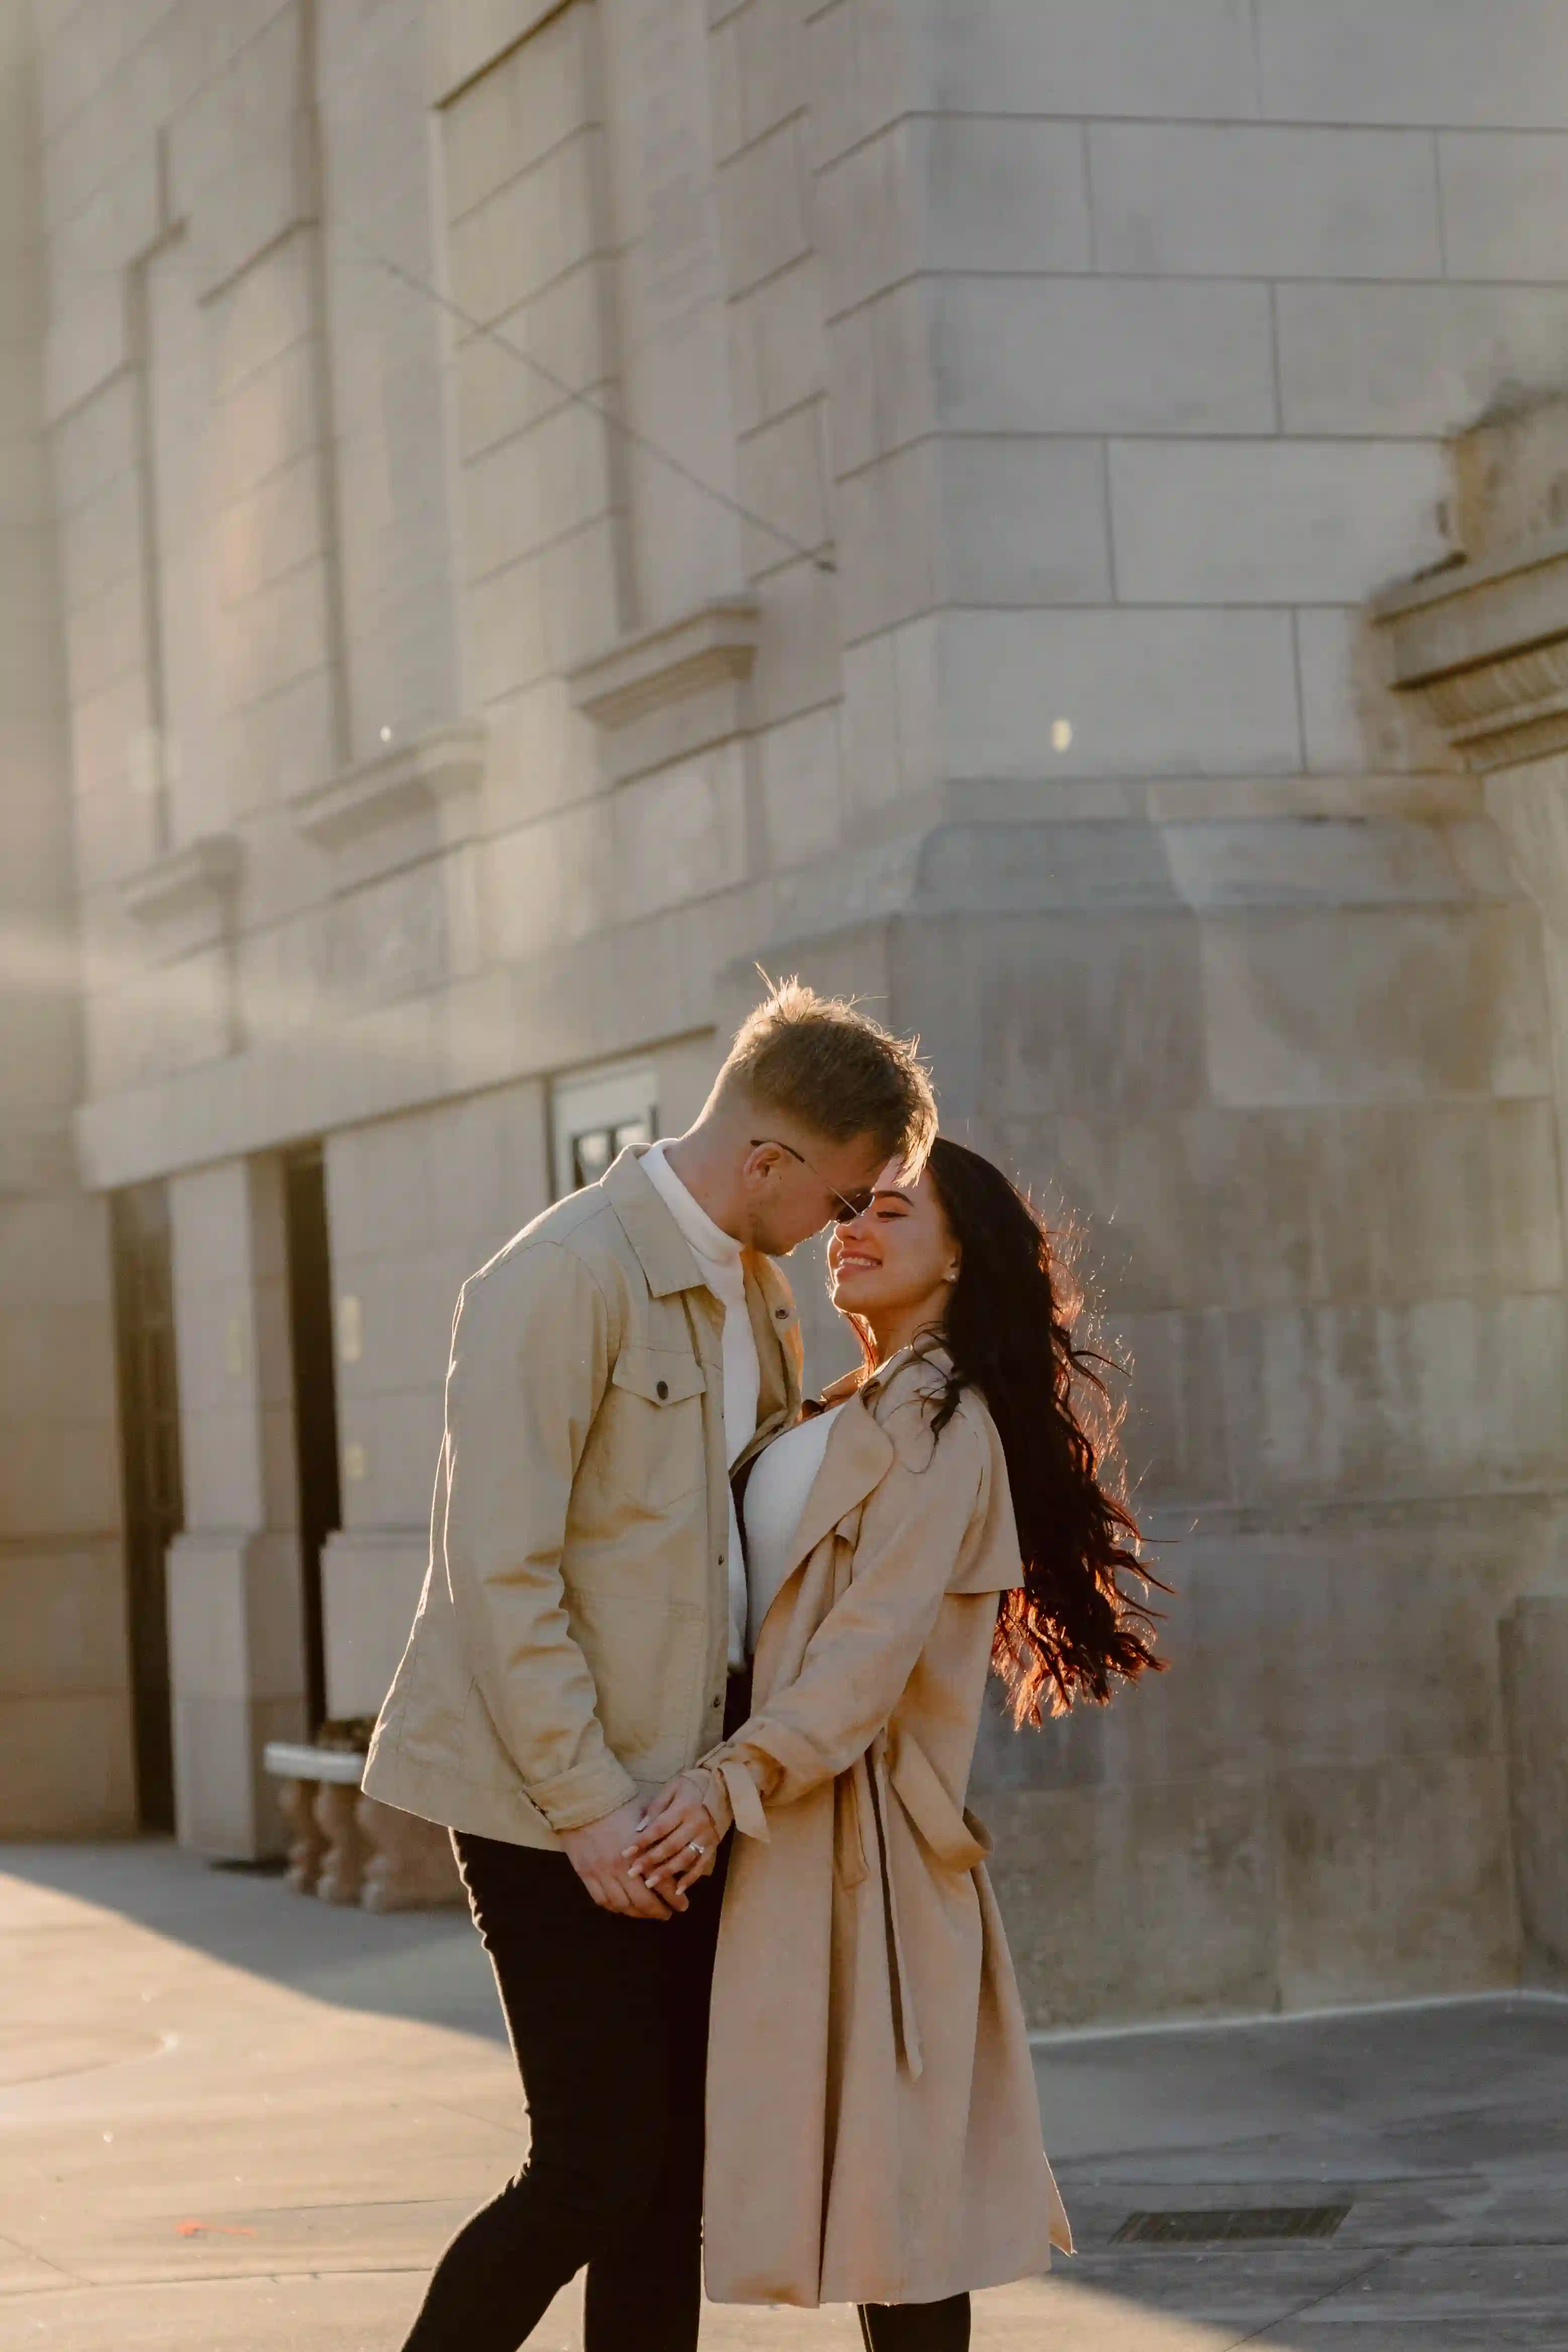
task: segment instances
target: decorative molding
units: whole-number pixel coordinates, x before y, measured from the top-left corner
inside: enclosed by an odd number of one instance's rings
[[[120,897],[128,912],[148,926],[163,929],[179,923],[186,932],[185,945],[213,944],[232,928],[235,898],[243,862],[243,850],[237,836],[228,832],[203,835],[164,855],[120,883]]]
[[[436,729],[344,772],[325,783],[295,794],[287,803],[296,826],[307,838],[328,849],[338,849],[411,816],[438,815],[455,799],[476,789],[484,772],[486,737],[482,724],[458,722]]]
[[[627,637],[568,674],[574,706],[605,730],[620,730],[658,709],[747,680],[754,667],[760,626],[760,609],[753,599],[736,598],[710,602],[675,621]]]
[[[1469,767],[1485,774],[1568,751],[1568,532],[1554,532],[1481,562],[1462,562],[1388,592],[1373,605],[1374,619],[1389,634],[1396,689],[1419,694]]]
[[[1467,562],[1389,592],[1374,607],[1374,618],[1389,632],[1396,688],[1420,695],[1469,768],[1484,777],[1485,807],[1506,843],[1514,872],[1554,932],[1568,938],[1568,782],[1561,755],[1568,751],[1568,532],[1552,530],[1477,562]]]

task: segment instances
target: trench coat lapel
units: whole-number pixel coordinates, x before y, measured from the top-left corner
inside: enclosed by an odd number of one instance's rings
[[[829,1436],[822,1460],[807,1496],[790,1548],[789,1581],[831,1530],[880,1485],[894,1456],[894,1444],[863,1401],[863,1394],[856,1394],[846,1401]]]
[[[826,1535],[880,1485],[894,1457],[894,1446],[876,1417],[873,1407],[891,1379],[904,1366],[915,1351],[905,1348],[871,1375],[848,1374],[823,1391],[823,1406],[842,1404],[806,1501],[791,1544],[789,1572],[769,1612],[770,1617],[800,1570]],[[946,1365],[946,1357],[935,1358],[939,1367]]]

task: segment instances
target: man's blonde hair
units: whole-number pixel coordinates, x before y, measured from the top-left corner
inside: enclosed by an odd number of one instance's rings
[[[902,1156],[913,1169],[923,1165],[936,1129],[936,1110],[926,1069],[918,1057],[917,1041],[895,1037],[848,1000],[823,997],[795,978],[777,983],[742,1024],[715,1083],[715,1099],[742,1087],[758,1106],[781,1111],[826,1139],[840,1145],[869,1134],[885,1157]]]

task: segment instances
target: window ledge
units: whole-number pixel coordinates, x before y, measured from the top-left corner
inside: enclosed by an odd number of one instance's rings
[[[165,854],[120,883],[120,902],[133,917],[151,927],[178,923],[221,931],[230,919],[243,858],[240,841],[230,832],[201,835],[186,845]]]
[[[759,630],[759,606],[750,599],[715,600],[674,622],[628,637],[569,674],[573,704],[603,729],[622,730],[652,711],[748,678],[754,667]]]
[[[288,807],[297,829],[324,849],[338,849],[411,816],[429,816],[479,783],[484,771],[485,730],[476,722],[461,722],[438,728],[291,797]]]

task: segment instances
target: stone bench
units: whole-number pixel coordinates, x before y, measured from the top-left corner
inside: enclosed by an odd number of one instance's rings
[[[280,1804],[290,1834],[286,1882],[298,1893],[376,1912],[443,1906],[463,1903],[464,1894],[446,1830],[366,1796],[359,1790],[365,1757],[353,1749],[275,1740],[264,1748],[264,1769],[281,1783]]]

